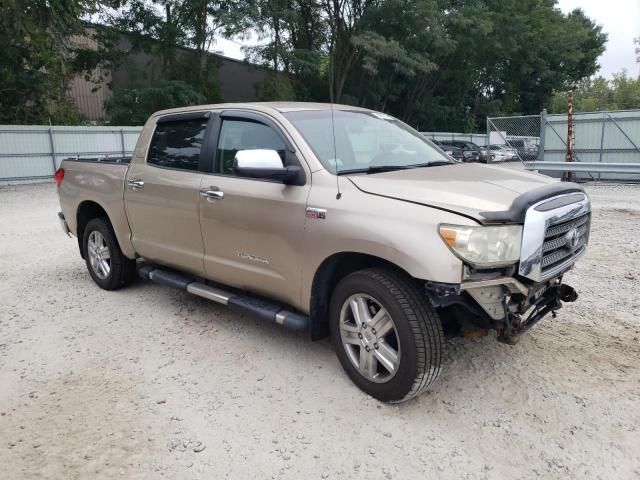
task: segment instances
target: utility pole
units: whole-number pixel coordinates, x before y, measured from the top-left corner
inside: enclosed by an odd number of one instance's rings
[[[567,147],[565,161],[568,162],[574,162],[574,140],[573,117],[573,93],[571,89],[567,94],[568,107],[567,120],[567,140],[566,145]],[[573,181],[573,172],[569,171],[565,171],[563,177],[563,181]]]

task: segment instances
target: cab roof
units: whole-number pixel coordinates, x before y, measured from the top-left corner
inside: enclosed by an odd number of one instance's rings
[[[236,109],[246,109],[262,111],[276,111],[282,113],[297,111],[309,111],[313,110],[320,111],[327,111],[332,109],[339,110],[362,111],[369,112],[373,110],[348,105],[324,103],[302,102],[244,102],[242,103],[229,103],[201,105],[184,107],[162,110],[154,113],[153,116],[159,116],[189,112],[207,110]]]

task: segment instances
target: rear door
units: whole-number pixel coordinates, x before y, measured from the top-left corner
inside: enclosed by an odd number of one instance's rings
[[[205,252],[204,261],[206,273],[209,278],[250,291],[272,297],[296,305],[300,299],[301,255],[304,233],[306,202],[309,192],[311,178],[306,165],[296,155],[291,143],[279,125],[266,115],[246,111],[225,111],[216,120],[214,130],[215,154],[209,171],[202,179],[202,190],[221,192],[219,198],[201,197],[201,225]],[[234,174],[233,161],[236,151],[249,149],[270,149],[278,152],[286,165],[299,164],[305,172],[306,185],[287,185],[274,181],[239,177]]]
[[[202,159],[206,154],[206,138],[208,133],[210,112],[198,112],[164,117],[157,122],[145,159],[136,158],[130,167],[125,184],[125,206],[132,233],[132,243],[137,253],[146,259],[198,274],[204,273],[204,247],[200,230],[199,209],[199,191],[203,176],[201,172]]]

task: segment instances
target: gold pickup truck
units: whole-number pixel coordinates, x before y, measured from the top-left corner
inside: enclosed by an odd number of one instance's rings
[[[330,335],[344,370],[359,388],[381,401],[402,401],[416,395],[437,380],[441,367],[445,331],[495,330],[498,340],[511,344],[540,319],[578,297],[573,289],[562,282],[563,275],[585,251],[589,235],[590,201],[579,186],[519,170],[457,162],[416,131],[387,114],[348,106],[299,103],[255,103],[197,106],[157,112],[146,122],[131,158],[106,160],[74,159],[64,160],[55,175],[61,205],[60,220],[65,233],[75,236],[91,277],[102,289],[117,290],[140,276],[239,309],[291,329],[308,331],[314,340]]]

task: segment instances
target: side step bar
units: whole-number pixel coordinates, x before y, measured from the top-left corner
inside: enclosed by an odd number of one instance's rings
[[[309,316],[285,310],[277,303],[243,293],[233,293],[198,282],[194,278],[182,273],[162,268],[149,264],[142,264],[138,269],[138,274],[141,278],[150,280],[160,284],[180,289],[215,302],[233,307],[258,318],[281,325],[291,330],[304,331],[309,328]]]

